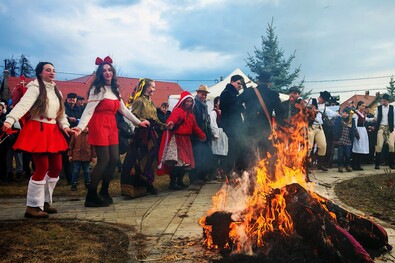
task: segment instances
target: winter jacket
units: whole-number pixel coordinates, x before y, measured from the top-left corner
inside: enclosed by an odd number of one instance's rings
[[[93,146],[88,144],[88,132],[84,131],[78,136],[73,135],[70,142],[68,152],[68,157],[72,157],[72,161],[92,161],[92,158],[96,158],[96,154]]]

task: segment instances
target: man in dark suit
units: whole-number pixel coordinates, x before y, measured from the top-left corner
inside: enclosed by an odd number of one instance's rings
[[[273,156],[274,150],[273,143],[270,138],[272,133],[273,117],[280,125],[284,125],[284,108],[281,103],[278,92],[270,89],[270,74],[262,74],[259,78],[259,85],[255,88],[247,88],[239,97],[240,101],[245,104],[245,112],[244,114],[246,131],[251,153],[255,155],[247,159],[251,159],[249,166],[254,166],[259,159],[267,157],[268,152]],[[257,94],[258,92],[262,99],[262,104]]]
[[[285,101],[282,102],[282,105],[284,109],[284,119],[289,120],[292,116],[296,115],[299,111],[299,110],[295,105],[300,96],[300,90],[297,86],[293,86],[289,88],[289,99]]]
[[[77,94],[75,93],[69,93],[68,92],[66,101],[64,103],[65,109],[65,113],[67,118],[70,125],[70,127],[74,127],[78,125],[78,120],[80,119],[81,115],[81,111],[80,107],[76,104],[77,100]]]
[[[240,171],[246,168],[243,162],[243,156],[244,154],[242,148],[243,130],[242,126],[243,126],[242,112],[245,110],[238,98],[239,91],[243,88],[244,80],[241,75],[233,75],[230,81],[220,95],[221,123],[224,131],[228,138],[228,154],[224,161],[223,169],[226,175],[229,176],[232,170]]]
[[[206,101],[207,96],[209,92],[207,85],[200,85],[196,92],[197,92],[194,100],[195,102],[193,109],[193,113],[195,117],[196,122],[199,127],[205,134],[207,139],[203,142],[196,136],[192,135],[191,139],[193,151],[195,162],[195,168],[189,172],[189,176],[191,184],[201,184],[209,180],[214,179],[210,173],[212,169],[212,160],[213,156],[211,147],[212,133],[210,123],[210,115],[209,117]]]

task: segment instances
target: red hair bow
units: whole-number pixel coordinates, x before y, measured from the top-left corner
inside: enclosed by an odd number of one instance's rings
[[[95,64],[98,65],[102,64],[103,63],[107,63],[111,64],[113,63],[112,59],[108,56],[107,55],[104,59],[104,60],[98,57],[96,59]]]

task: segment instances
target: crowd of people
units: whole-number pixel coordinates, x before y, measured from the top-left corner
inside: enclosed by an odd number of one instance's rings
[[[62,172],[72,191],[77,189],[81,168],[87,193],[84,206],[89,207],[103,207],[113,204],[109,189],[116,167],[121,173],[121,194],[132,199],[147,194],[159,194],[154,182],[157,175],[169,175],[169,190],[178,191],[189,187],[183,176],[189,175],[189,184],[201,185],[211,180],[225,180],[249,170],[263,158],[277,156],[272,131],[290,131],[297,120],[305,124],[303,132],[308,150],[305,160],[306,182],[310,171],[316,168],[327,172],[336,154],[338,173],[363,169],[361,164],[375,162],[375,169],[379,169],[384,159],[391,169],[395,169],[394,130],[395,111],[388,94],[384,94],[374,115],[369,113],[363,100],[352,104],[337,112],[328,107],[332,95],[325,90],[316,98],[302,99],[299,86],[290,87],[288,100],[281,102],[279,93],[270,88],[270,74],[261,74],[257,87],[248,87],[242,75],[234,75],[220,95],[214,99],[214,109],[208,110],[207,97],[210,92],[206,85],[199,85],[194,96],[188,91],[183,92],[171,112],[166,101],[157,108],[152,101],[155,91],[155,81],[146,77],[140,80],[126,106],[121,97],[112,58],[96,59],[97,68],[94,79],[87,93],[87,99],[74,93],[68,93],[65,102],[54,81],[56,74],[54,66],[51,62],[40,62],[36,68],[36,79],[29,83],[19,102],[9,108],[7,102],[0,102],[0,123],[2,131],[0,142],[0,173],[3,181],[22,180],[23,172],[29,179],[25,217],[44,218],[58,211],[52,205],[52,194]],[[119,156],[126,153],[122,163]],[[14,178],[13,163],[16,163]]]

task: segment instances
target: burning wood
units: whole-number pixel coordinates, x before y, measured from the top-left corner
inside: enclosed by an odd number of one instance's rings
[[[276,142],[276,155],[260,161],[253,172],[246,173],[234,184],[225,184],[221,190],[213,197],[213,206],[199,222],[203,228],[205,244],[209,249],[218,249],[224,255],[233,254],[238,261],[228,257],[225,262],[308,262],[351,262],[373,262],[374,257],[393,248],[388,243],[388,236],[384,229],[372,221],[348,212],[330,201],[314,193],[313,189],[314,183],[306,183],[304,163],[307,154],[306,139],[302,134],[303,127],[298,125],[290,137],[288,133]],[[273,134],[274,137],[282,135]]]
[[[349,233],[339,226],[334,217],[308,192],[298,184],[286,185],[287,193],[285,197],[287,204],[287,210],[293,219],[295,230],[299,235],[311,245],[313,250],[317,250],[319,255],[327,251],[335,258],[334,262],[374,262],[366,251]]]
[[[265,233],[260,243],[256,237],[252,246],[250,255],[260,258],[267,257],[271,254],[282,254],[278,251],[289,252],[291,239],[294,248],[298,247],[308,259],[317,258],[322,258],[322,262],[375,262],[366,250],[369,250],[372,255],[377,255],[378,252],[393,249],[388,243],[388,237],[384,229],[371,221],[347,212],[323,197],[316,198],[297,183],[285,186],[282,190],[276,189],[270,199],[274,199],[276,195],[283,191],[286,204],[286,209],[293,222],[294,232],[286,235],[278,229],[273,229],[272,233]],[[244,222],[235,222],[232,218],[232,213],[216,212],[204,219],[204,225],[210,228],[211,232],[204,231],[205,239],[210,233],[213,247],[218,247],[224,256],[241,245],[234,243],[235,239],[231,234],[232,225],[240,225]],[[256,224],[255,220],[249,224]],[[306,252],[308,247],[310,251]]]

